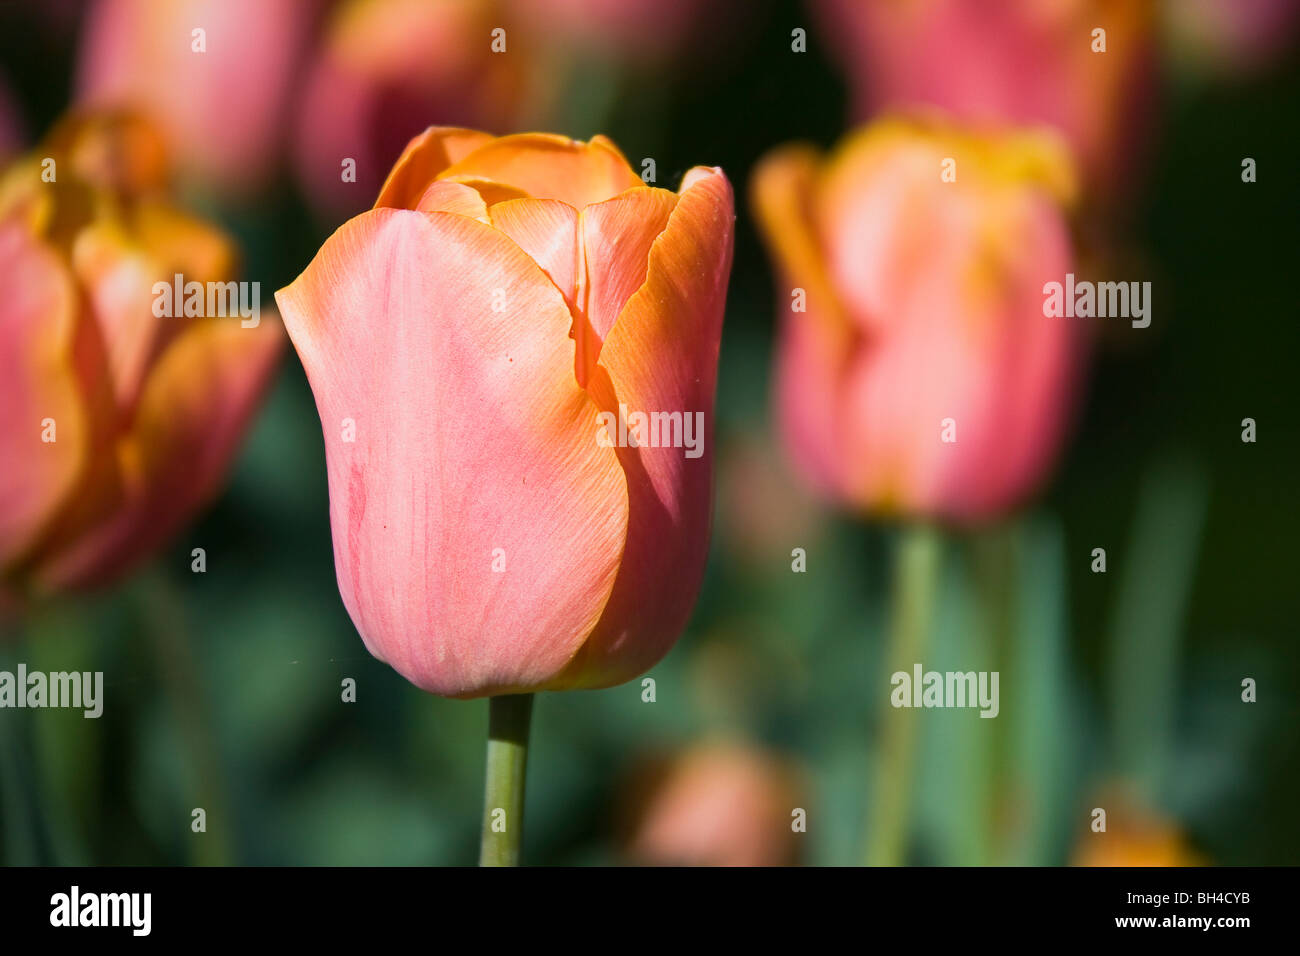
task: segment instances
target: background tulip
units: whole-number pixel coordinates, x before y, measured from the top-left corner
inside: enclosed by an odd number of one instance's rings
[[[466,130],[434,128],[413,140],[388,177],[374,209],[342,225],[299,279],[276,296],[312,385],[325,435],[336,565],[341,596],[368,648],[418,686],[441,695],[467,697],[616,684],[643,672],[666,652],[683,628],[698,587],[708,543],[712,402],[733,227],[731,187],[718,169],[691,169],[678,193],[644,186],[619,152],[601,136],[585,144],[539,133],[499,138]],[[703,456],[688,459],[680,447],[609,447],[598,416],[621,405],[633,410],[704,413]]]
[[[655,865],[732,866],[784,866],[798,862],[800,833],[794,829],[796,809],[805,809],[801,777],[787,761],[775,754],[750,745],[721,740],[694,746],[665,761],[644,761],[629,783],[626,799],[629,831],[625,852],[632,862]]]
[[[825,494],[859,509],[963,519],[987,516],[1018,502],[1041,479],[1056,454],[1074,388],[1077,328],[1043,314],[1043,283],[1063,279],[1071,264],[1070,241],[1060,202],[1073,191],[1065,151],[1045,134],[973,135],[935,124],[897,120],[879,123],[855,134],[825,163],[810,148],[790,147],[769,155],[754,175],[754,201],[760,223],[785,281],[778,295],[785,313],[777,361],[777,411],[789,450],[804,474]],[[947,159],[955,160],[955,182],[941,179]],[[792,287],[806,293],[806,311],[797,311]]]
[[[243,194],[265,183],[283,140],[290,96],[320,3],[315,0],[94,0],[85,19],[77,84],[79,103],[92,108],[129,108],[145,114],[163,131],[168,148],[181,171],[197,184]],[[202,50],[196,49],[196,30],[202,30]]]
[[[1050,125],[1063,135],[1074,150],[1090,187],[1109,193],[1132,179],[1133,145],[1145,131],[1155,75],[1154,0],[1010,0],[991,4],[978,0],[889,0],[885,3],[856,0],[819,0],[817,8],[826,24],[826,34],[848,72],[855,119],[863,121],[879,112],[936,107],[959,119],[983,125]],[[1093,30],[1105,30],[1105,52],[1094,52]]]
[[[545,86],[544,77],[529,75],[537,51],[521,37],[510,38],[513,24],[500,0],[346,0],[331,10],[307,71],[301,105],[295,120],[294,159],[301,179],[313,204],[325,215],[336,218],[364,211],[406,143],[435,116],[446,124],[465,124],[491,129],[506,127],[529,112],[531,102]],[[504,52],[493,51],[493,29],[506,29]],[[355,178],[343,179],[341,166],[346,158],[355,163]]]
[[[172,535],[215,491],[282,348],[283,334],[277,322],[264,316],[256,328],[241,328],[240,318],[168,318],[155,313],[153,285],[182,273],[187,281],[226,280],[234,268],[234,249],[223,233],[167,204],[164,186],[166,165],[160,140],[150,126],[130,117],[111,115],[73,119],[60,126],[37,153],[10,166],[0,181],[0,334],[4,341],[0,396],[0,452],[7,465],[0,480],[0,573],[13,590],[36,592],[101,583],[129,569]]]

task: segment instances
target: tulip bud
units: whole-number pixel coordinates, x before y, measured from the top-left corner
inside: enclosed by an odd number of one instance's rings
[[[0,174],[0,460],[0,591],[37,592],[101,584],[124,572],[158,548],[215,493],[284,343],[279,324],[263,315],[255,327],[246,327],[240,316],[210,316],[205,294],[188,310],[158,309],[157,287],[172,288],[176,279],[199,286],[230,278],[235,250],[224,234],[168,204],[162,143],[151,127],[132,117],[114,114],[74,118],[58,127],[41,147]]]
[[[730,184],[718,169],[694,168],[677,193],[645,186],[617,149],[601,136],[586,144],[538,133],[505,137],[434,127],[411,142],[387,178],[374,208],[340,226],[300,277],[276,297],[314,391],[325,440],[336,570],[342,599],[369,650],[419,687],[445,696],[468,697],[619,684],[646,670],[666,653],[686,623],[702,574],[708,540],[714,386],[734,221]]]
[[[1061,440],[1074,385],[1078,331],[1069,321],[1043,315],[1043,286],[1070,271],[1071,245],[1061,203],[1072,195],[1071,168],[1062,146],[1046,133],[972,135],[934,124],[889,119],[856,133],[825,163],[808,147],[782,148],[763,161],[753,178],[756,215],[784,277],[777,296],[784,314],[777,360],[777,412],[788,449],[802,474],[828,498],[862,511],[969,520],[995,515],[1023,498],[1044,475]]]

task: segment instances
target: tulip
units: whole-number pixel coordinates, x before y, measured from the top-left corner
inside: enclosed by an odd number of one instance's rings
[[[1071,245],[1062,208],[1074,189],[1064,146],[1048,133],[966,133],[936,121],[893,119],[857,131],[824,163],[811,147],[786,147],[765,158],[754,175],[755,214],[784,278],[780,299],[787,304],[775,370],[779,424],[796,467],[825,497],[860,511],[968,521],[991,517],[1019,502],[1043,478],[1060,444],[1074,387],[1078,348],[1077,324],[1043,315],[1043,286],[1070,271]]]
[[[658,865],[726,866],[792,866],[800,857],[799,811],[803,809],[799,773],[784,759],[751,745],[720,741],[697,745],[673,757],[662,767],[646,764],[630,787],[631,834],[624,852],[636,863]]]
[[[256,327],[245,328],[240,318],[159,317],[153,285],[182,273],[187,281],[226,280],[233,270],[234,248],[224,234],[168,204],[164,187],[167,165],[158,133],[135,118],[112,115],[73,119],[59,126],[43,146],[0,176],[0,381],[0,584],[16,596],[106,583],[132,568],[167,541],[217,490],[284,343],[278,324],[264,316]]]
[[[1097,798],[1097,806],[1106,810],[1106,829],[1101,831],[1090,830],[1078,838],[1072,854],[1072,865],[1086,867],[1183,867],[1204,866],[1209,863],[1191,844],[1182,828],[1173,820],[1151,809],[1124,788],[1112,786]]]
[[[370,652],[427,692],[461,698],[620,684],[662,658],[683,628],[698,588],[708,540],[713,392],[733,229],[731,188],[720,170],[695,167],[677,193],[644,185],[612,143],[600,136],[585,144],[539,133],[501,137],[460,129],[432,128],[412,141],[389,175],[373,208],[340,226],[299,278],[276,294],[285,324],[310,379],[324,430],[337,578],[344,603]],[[605,427],[622,406],[631,411],[703,413],[704,455],[691,459],[681,447],[616,447]]]
[[[496,797],[519,809],[531,691],[616,685],[645,671],[666,653],[686,623],[704,569],[710,516],[712,404],[734,222],[731,188],[721,170],[697,167],[687,173],[678,192],[645,186],[612,143],[599,135],[587,144],[541,133],[493,137],[465,129],[432,128],[412,140],[390,173],[373,208],[343,224],[277,300],[314,392],[324,432],[336,571],[342,599],[367,648],[419,688],[459,699],[493,695],[483,862],[517,860],[520,827],[512,825],[501,846],[490,828]],[[700,422],[701,454],[638,434],[626,427],[647,412]]]
[[[88,108],[128,108],[145,114],[164,131],[168,148],[182,172],[197,181],[237,195],[250,193],[267,181],[283,141],[289,98],[319,3],[315,0],[96,0],[86,15],[77,82],[79,103]]]
[[[1090,191],[1112,192],[1132,179],[1133,143],[1145,129],[1155,76],[1154,0],[927,0],[817,0],[829,40],[839,52],[849,74],[854,117],[861,122],[878,113],[923,107],[938,108],[961,120],[981,124],[1050,125],[1067,139],[1084,171]],[[1105,52],[1094,50],[1096,29],[1105,30]]]

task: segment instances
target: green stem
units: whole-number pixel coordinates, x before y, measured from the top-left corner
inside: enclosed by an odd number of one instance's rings
[[[480,855],[480,866],[516,866],[519,862],[523,833],[526,766],[533,694],[494,696],[490,701],[483,824]]]
[[[891,675],[900,671],[912,676],[913,664],[925,664],[923,657],[929,645],[933,607],[942,550],[942,539],[938,530],[926,524],[912,524],[903,529],[896,551],[889,641],[885,659]],[[908,708],[895,708],[890,701],[892,694],[886,697],[881,723],[882,737],[877,754],[873,786],[875,798],[868,830],[866,861],[868,865],[896,866],[904,862],[909,824],[908,813],[910,800],[917,714]]]
[[[39,811],[29,797],[26,786],[29,771],[22,746],[22,728],[14,711],[0,713],[0,819],[3,823],[6,864],[28,866],[40,863],[36,832],[39,822]],[[12,671],[20,653],[21,634],[16,626],[0,620],[0,669]],[[26,688],[18,688],[17,693],[26,694]]]
[[[146,621],[145,629],[152,643],[161,682],[169,699],[184,745],[193,764],[193,800],[206,811],[206,831],[195,834],[186,827],[194,864],[204,866],[230,866],[234,858],[230,818],[226,803],[218,741],[209,710],[193,639],[184,607],[167,575],[159,571],[147,571],[140,576]]]

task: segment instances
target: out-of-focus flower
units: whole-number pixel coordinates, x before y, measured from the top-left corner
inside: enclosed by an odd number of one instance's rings
[[[295,162],[312,204],[330,216],[349,216],[365,209],[409,139],[432,123],[496,129],[512,126],[517,118],[528,113],[542,80],[529,72],[535,53],[517,36],[512,44],[501,0],[346,0],[333,10],[309,70],[303,101],[296,118]],[[497,39],[492,33],[499,28],[506,32]]]
[[[1051,464],[1062,436],[1076,379],[1077,325],[1044,316],[1044,284],[1062,280],[1071,267],[1071,244],[1062,205],[1075,191],[1066,148],[1048,133],[969,133],[934,122],[895,119],[878,122],[854,134],[825,162],[809,147],[785,147],[766,158],[755,172],[753,194],[757,217],[784,279],[778,297],[784,318],[776,363],[779,423],[796,466],[824,495],[858,509],[970,520],[1005,510],[1033,489]]]
[[[1155,64],[1155,0],[878,0],[818,0],[829,41],[838,48],[850,81],[855,118],[862,121],[877,113],[930,106],[979,125],[1050,125],[1062,133],[1074,149],[1090,188],[1108,194],[1133,176],[1134,144],[1144,134],[1153,93]],[[1105,30],[1105,52],[1094,52],[1094,30]]]
[[[86,15],[78,80],[79,102],[89,107],[128,108],[144,113],[164,131],[169,151],[183,175],[232,193],[248,193],[264,182],[283,143],[289,94],[316,15],[318,0],[96,0]]]
[[[1294,42],[1300,21],[1300,0],[1163,0],[1164,27],[1176,58],[1223,72],[1246,73],[1265,68],[1275,62]]]
[[[800,775],[786,759],[749,745],[721,741],[698,745],[667,761],[648,761],[638,768],[628,786],[626,855],[635,863],[658,865],[741,866],[776,866],[797,864],[800,854],[797,810],[806,810]]]
[[[679,193],[645,186],[611,142],[600,136],[586,144],[542,133],[494,137],[470,130],[433,128],[413,140],[390,173],[374,208],[342,225],[295,282],[276,296],[310,380],[324,429],[337,577],[344,602],[368,649],[426,691],[457,697],[614,685],[642,672],[665,654],[685,625],[698,588],[708,544],[714,386],[734,223],[732,190],[721,170],[697,167],[686,173]]]
[[[1105,832],[1087,832],[1080,837],[1074,851],[1073,865],[1087,867],[1183,867],[1207,865],[1207,860],[1192,848],[1184,832],[1172,821],[1143,807],[1125,794],[1113,791],[1097,804],[1107,811]]]
[[[610,58],[660,57],[678,48],[698,19],[717,11],[721,0],[512,0],[513,12],[539,36],[559,36],[563,43],[590,50],[603,51]]]
[[[223,233],[169,205],[164,187],[166,164],[162,140],[152,128],[135,118],[113,114],[68,119],[41,148],[4,171],[0,184],[0,387],[0,582],[17,594],[103,583],[126,571],[164,543],[216,491],[284,343],[280,324],[264,315],[257,327],[243,328],[240,319],[158,315],[155,283],[229,280],[236,251]]]

